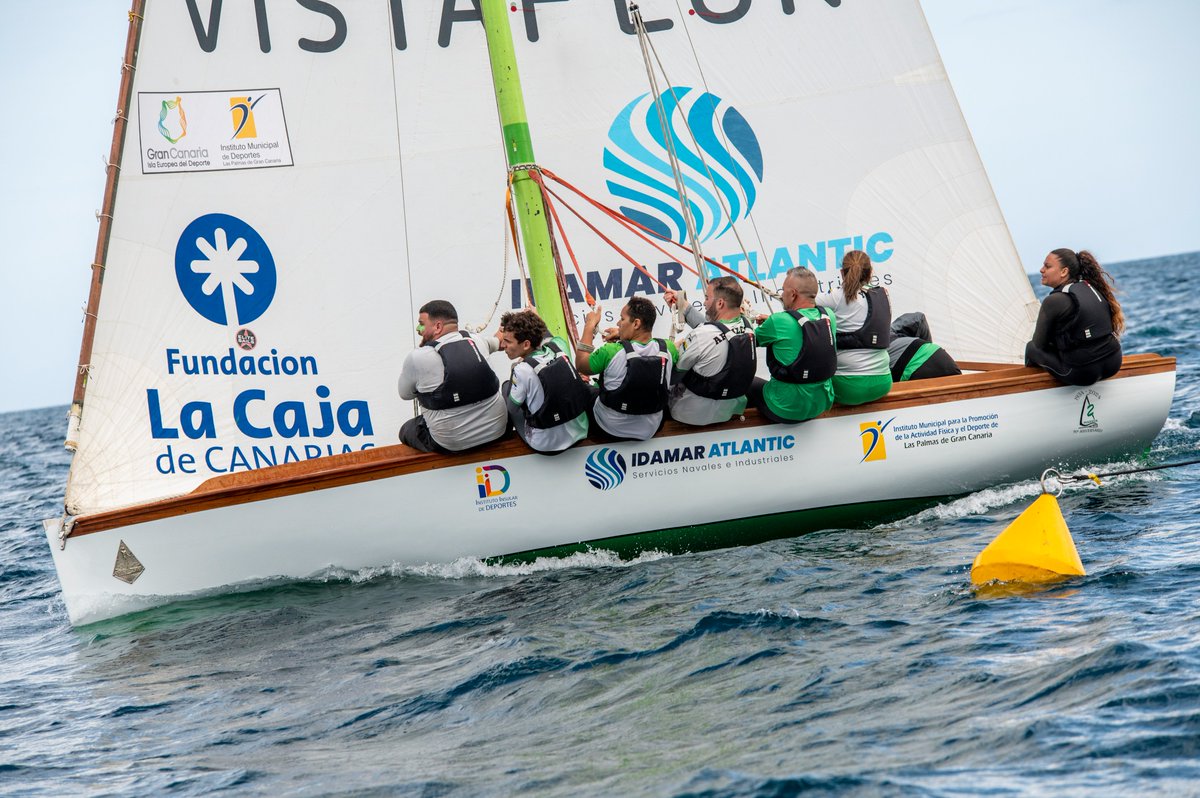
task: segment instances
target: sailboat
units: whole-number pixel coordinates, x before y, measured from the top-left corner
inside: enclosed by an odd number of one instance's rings
[[[1030,478],[1050,464],[1093,461],[1143,449],[1162,427],[1174,392],[1175,360],[1151,355],[1128,356],[1118,376],[1086,389],[1067,387],[1018,364],[1038,307],[917,0],[643,1],[637,27],[625,3],[466,0],[227,4],[219,0],[134,0],[67,446],[74,450],[63,516],[44,522],[70,621],[78,625],[175,600],[343,569],[565,554],[584,549],[686,551],[742,544],[880,518],[1003,481]],[[514,438],[456,455],[422,454],[395,442],[412,409],[395,391],[402,360],[417,343],[415,309],[431,298],[450,299],[468,324],[495,331],[498,312],[534,302],[553,330],[568,335],[593,298],[614,315],[630,295],[697,288],[687,257],[667,257],[634,239],[623,257],[604,242],[629,226],[657,242],[703,246],[699,269],[728,269],[752,281],[755,308],[771,311],[768,287],[790,266],[806,266],[833,287],[842,252],[868,252],[897,312],[924,311],[938,340],[970,373],[898,385],[878,403],[835,409],[803,425],[771,425],[752,412],[717,427],[668,426],[649,442],[580,445],[554,458],[535,454]],[[613,209],[594,223],[595,237],[565,209]],[[667,88],[648,86],[647,36]],[[675,146],[682,193],[674,191],[666,144]],[[573,225],[569,259],[555,236]]]

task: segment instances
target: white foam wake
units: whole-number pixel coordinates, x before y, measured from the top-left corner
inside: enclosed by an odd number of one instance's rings
[[[448,563],[427,563],[416,565],[393,564],[389,566],[364,568],[354,571],[334,568],[322,573],[316,578],[340,581],[363,582],[382,577],[416,576],[449,579],[510,577],[575,568],[625,568],[669,557],[668,553],[657,551],[645,552],[635,558],[627,560],[622,559],[614,552],[598,549],[577,553],[564,557],[540,557],[528,563],[490,564],[478,558],[463,557]]]
[[[934,521],[950,521],[976,515],[982,515],[1003,507],[1018,503],[1026,502],[1042,493],[1042,487],[1037,479],[1024,482],[1000,486],[981,490],[966,496],[919,512],[905,519],[905,523],[918,523]],[[1101,486],[1089,481],[1072,481],[1066,486],[1064,495],[1068,496],[1085,491],[1102,490],[1106,487],[1131,481],[1155,481],[1162,478],[1158,472],[1142,472],[1102,478]],[[1124,461],[1062,471],[1064,477],[1077,477],[1089,473],[1107,474],[1116,471],[1132,470],[1145,467],[1144,462]]]

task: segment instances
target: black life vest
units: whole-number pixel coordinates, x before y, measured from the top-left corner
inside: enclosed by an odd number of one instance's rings
[[[883,286],[873,286],[862,293],[868,305],[867,316],[861,328],[853,332],[845,333],[838,330],[836,344],[839,351],[851,349],[887,349],[890,340],[891,311],[889,298]]]
[[[526,423],[531,427],[541,429],[551,428],[568,422],[577,417],[592,405],[592,394],[565,353],[554,342],[548,341],[544,347],[554,353],[548,360],[540,361],[531,355],[522,361],[532,368],[541,385],[544,402],[536,413],[531,413],[525,408]]]
[[[683,373],[682,382],[688,390],[704,398],[718,400],[739,398],[747,393],[753,381],[757,365],[756,347],[752,337],[745,331],[734,333],[725,325],[718,321],[706,322],[717,328],[720,333],[713,339],[717,343],[725,342],[727,346],[725,365],[718,373],[710,376],[700,376],[694,368]]]
[[[646,415],[660,412],[666,407],[669,387],[670,369],[668,365],[671,357],[665,341],[661,339],[652,339],[658,344],[659,352],[654,354],[635,354],[631,341],[620,341],[626,355],[626,375],[618,387],[611,390],[604,388],[602,379],[598,398],[606,407],[627,415]]]
[[[1113,333],[1110,305],[1094,287],[1084,281],[1067,284],[1056,289],[1070,298],[1074,311],[1067,322],[1056,331],[1056,343],[1060,352],[1065,352],[1072,349],[1089,348],[1106,343]]]
[[[432,340],[423,345],[433,347],[442,360],[444,369],[443,382],[432,392],[416,394],[419,402],[424,409],[441,410],[477,403],[497,394],[499,390],[498,378],[486,361],[486,356],[480,353],[478,347],[470,337],[465,335],[457,340],[441,343]]]
[[[822,382],[831,378],[836,372],[837,358],[830,310],[819,306],[820,318],[814,320],[807,317],[798,310],[787,311],[798,323],[802,339],[800,352],[792,363],[783,364],[774,355],[773,346],[768,346],[767,357],[768,368],[773,378],[782,382],[794,384],[810,384]]]

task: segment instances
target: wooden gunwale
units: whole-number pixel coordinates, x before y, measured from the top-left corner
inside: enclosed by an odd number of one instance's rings
[[[515,436],[457,456],[422,453],[400,444],[210,478],[188,494],[77,517],[67,537],[74,537],[180,515],[429,470],[530,454],[532,450]],[[897,384],[885,398],[860,406],[835,406],[821,417],[834,417],[878,410],[885,412],[918,405],[934,404],[1056,388],[1062,385],[1040,369],[998,364],[970,364],[990,366],[981,372]],[[1175,371],[1175,358],[1149,354],[1127,356],[1116,379]],[[732,420],[722,425],[698,428],[668,421],[655,439],[715,430],[743,430],[769,423],[756,412],[748,409],[744,421]]]

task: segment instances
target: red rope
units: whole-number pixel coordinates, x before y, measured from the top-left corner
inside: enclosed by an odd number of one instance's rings
[[[510,174],[506,192],[505,202],[507,216],[515,253],[521,275],[521,291],[526,297],[528,303],[533,306],[533,301],[528,278],[526,274],[521,248],[521,243],[517,233],[515,214],[512,202],[512,178]]]
[[[669,239],[596,200],[548,169],[541,169],[546,176],[567,188],[650,244],[668,257],[672,256],[632,229],[634,227],[651,235],[660,240],[668,242],[688,253],[695,254],[691,248],[672,239]],[[724,264],[705,255],[701,255],[703,260],[721,271],[769,294],[773,293],[755,279],[744,276]],[[689,272],[698,275],[695,269],[680,263]]]
[[[583,292],[586,304],[590,307],[594,305],[595,301],[587,288],[586,281],[568,237],[555,208],[548,195],[548,190],[539,174],[535,171],[529,172],[542,192],[543,203],[550,212],[554,224],[551,227],[551,237],[553,241],[555,235],[554,228],[556,226],[566,248],[578,278],[580,287]]]
[[[585,225],[615,251],[627,260],[637,269],[647,276],[650,280],[665,291],[670,289],[656,278],[641,264],[585,218],[574,208],[563,200],[564,206],[569,210]],[[546,190],[562,202],[562,197],[548,189]]]

